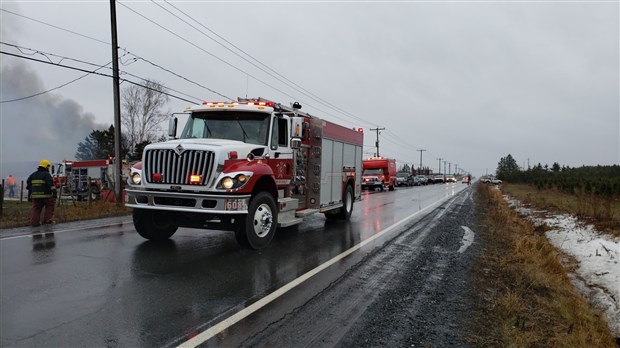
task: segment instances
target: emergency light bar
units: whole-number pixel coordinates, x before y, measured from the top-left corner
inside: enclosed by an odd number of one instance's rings
[[[267,106],[268,107],[274,107],[274,103],[272,102],[259,101],[237,102],[208,102],[206,101],[201,104],[211,107],[224,107],[226,106],[231,108],[240,105],[256,106],[263,107]]]

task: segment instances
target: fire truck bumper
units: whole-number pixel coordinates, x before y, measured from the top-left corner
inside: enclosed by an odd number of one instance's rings
[[[219,215],[224,214],[247,214],[250,197],[250,195],[223,195],[201,194],[176,192],[149,191],[133,189],[126,189],[125,205],[132,208],[149,209],[184,212],[207,213]]]

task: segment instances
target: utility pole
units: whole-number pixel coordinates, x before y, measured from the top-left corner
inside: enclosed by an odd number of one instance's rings
[[[449,166],[447,167],[449,168],[447,174],[450,175],[452,174],[451,169],[451,162],[448,162]]]
[[[115,170],[114,177],[114,191],[117,205],[122,204],[121,193],[121,173],[122,169],[121,146],[121,128],[120,105],[120,94],[119,89],[120,81],[119,77],[118,54],[117,31],[116,17],[115,0],[110,0],[111,24],[113,77],[113,89],[114,111],[114,121],[115,155],[115,161],[114,166]]]
[[[421,152],[420,153],[420,161],[419,170],[422,170],[422,154],[425,150],[426,152],[426,149],[418,149],[417,151]]]
[[[445,178],[446,172],[446,162],[444,159],[443,163],[444,167],[444,174],[443,172]]]
[[[385,128],[380,128],[378,127],[373,129],[371,127],[370,131],[376,131],[376,147],[377,151],[376,153],[376,157],[380,157],[379,150],[379,135],[381,130],[385,130]]]
[[[455,163],[455,174],[459,175],[458,174],[458,164]]]
[[[439,163],[438,174],[441,174],[441,161],[444,159],[442,158],[438,158]]]

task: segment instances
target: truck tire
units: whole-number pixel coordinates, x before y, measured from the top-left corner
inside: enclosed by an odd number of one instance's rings
[[[270,243],[274,236],[277,224],[277,217],[276,204],[272,195],[266,192],[261,192],[251,199],[248,209],[248,214],[238,222],[234,232],[238,243],[242,246],[257,250],[264,248]]]
[[[176,231],[178,227],[173,223],[171,215],[166,212],[147,209],[139,209],[135,208],[133,211],[133,220],[135,228],[139,235],[146,239],[157,241],[161,241],[169,239]]]
[[[94,185],[90,187],[90,200],[93,201],[97,201],[100,197],[100,191],[98,186]]]
[[[325,216],[327,220],[331,220],[336,219],[348,221],[352,213],[354,200],[354,196],[353,189],[351,185],[347,185],[347,186],[343,195],[343,205],[336,213],[330,212],[325,212]]]
[[[389,185],[391,186],[388,186],[388,190],[390,191],[394,191],[395,187],[393,185]]]

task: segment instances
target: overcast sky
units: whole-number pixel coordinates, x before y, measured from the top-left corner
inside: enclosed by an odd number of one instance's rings
[[[423,148],[423,165],[438,171],[439,157],[478,176],[494,172],[501,157],[511,154],[521,166],[558,163],[570,166],[620,164],[620,54],[619,2],[501,2],[342,2],[319,1],[295,2],[181,2],[117,1],[118,40],[120,48],[122,77],[139,83],[142,77],[161,81],[175,95],[193,101],[219,101],[240,96],[262,97],[283,103],[299,101],[306,112],[349,127],[365,128],[365,156],[373,155],[376,133],[369,128],[385,128],[379,136],[381,154],[418,167]],[[108,128],[113,122],[112,79],[92,74],[69,84],[86,73],[1,54],[1,163],[47,158],[53,161],[73,158],[78,144],[94,129]],[[91,71],[111,62],[110,2],[1,1],[1,51]],[[190,103],[172,98],[168,106],[170,111],[179,112]],[[7,102],[56,88],[50,92],[19,101]],[[98,71],[110,75],[109,67]]]

